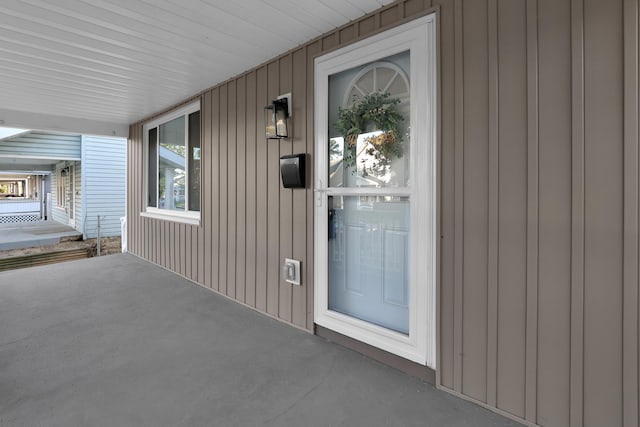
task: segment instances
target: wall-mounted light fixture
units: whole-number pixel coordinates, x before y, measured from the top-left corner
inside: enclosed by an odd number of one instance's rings
[[[271,139],[275,139],[288,138],[288,129],[287,120],[290,115],[290,95],[286,95],[280,97],[264,108],[265,114],[266,138]]]

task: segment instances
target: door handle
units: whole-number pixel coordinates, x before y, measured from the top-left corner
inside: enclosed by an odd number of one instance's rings
[[[317,183],[316,187],[314,190],[316,197],[316,205],[317,207],[321,207],[323,206],[323,202],[324,194],[327,193],[328,189],[324,188],[322,180],[318,180]]]

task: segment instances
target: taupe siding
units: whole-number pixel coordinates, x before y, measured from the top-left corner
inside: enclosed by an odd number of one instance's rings
[[[638,425],[639,416],[638,376],[640,360],[638,357],[640,328],[638,310],[640,304],[638,288],[639,230],[639,210],[640,177],[638,166],[640,152],[638,148],[640,106],[639,79],[639,46],[640,38],[638,23],[640,17],[638,1],[624,0],[624,76],[624,185],[624,220],[623,323],[623,361],[622,365],[623,379],[623,425]]]
[[[267,236],[266,277],[266,313],[279,317],[279,305],[280,285],[279,281],[280,263],[280,217],[286,213],[280,210],[280,182],[279,157],[281,141],[277,140],[271,140],[266,142],[267,154],[263,159],[266,163],[266,218]],[[280,93],[279,88],[279,59],[267,64],[267,97],[269,101],[277,98]],[[282,144],[289,144],[288,140]]]
[[[537,365],[545,369],[537,369],[538,397],[538,420],[542,425],[557,426],[569,426],[570,366],[571,275],[572,213],[571,202],[572,198],[571,95],[571,13],[569,1],[560,3],[555,0],[543,0],[538,6],[539,43],[538,47],[539,69],[539,202],[538,209],[539,229],[538,242],[539,246],[537,267],[538,275],[538,344]]]
[[[584,398],[584,293],[584,191],[584,64],[584,2],[575,0],[571,3],[571,105],[572,111],[571,122],[572,126],[571,145],[572,154],[571,165],[571,194],[572,206],[571,263],[570,344],[570,395],[569,420],[572,427],[583,426]]]
[[[259,69],[257,73],[257,93],[256,114],[257,119],[256,142],[257,147],[256,154],[256,170],[257,190],[256,199],[257,219],[256,226],[257,230],[256,245],[257,256],[256,271],[256,308],[261,311],[267,312],[267,287],[268,279],[267,274],[268,234],[268,217],[267,213],[268,209],[268,195],[267,190],[268,186],[267,173],[268,164],[267,159],[267,143],[262,135],[260,135],[260,130],[265,128],[264,120],[263,107],[266,105],[268,97],[267,92],[267,67],[265,66]]]
[[[440,384],[518,417],[545,426],[638,425],[638,41],[638,3],[633,1],[524,1],[488,0],[443,2],[441,11],[442,121],[441,212],[442,216],[440,336]]]
[[[521,415],[525,413],[526,333],[527,237],[528,179],[527,156],[528,152],[527,115],[527,61],[526,14],[526,2],[522,0],[499,2],[496,15],[497,66],[494,78],[497,82],[497,154],[495,158],[497,175],[495,179],[497,187],[496,215],[492,217],[496,223],[497,257],[496,293],[497,297],[497,330],[496,375],[497,407]]]
[[[623,184],[623,78],[622,1],[600,2],[589,0],[584,5],[584,31],[585,135],[584,144],[585,196],[584,321],[584,426],[621,425],[622,379],[622,310]],[[605,395],[601,390],[609,390]]]
[[[309,259],[307,249],[307,218],[314,212],[307,209],[307,193],[296,191],[292,195],[292,242],[291,253],[299,254],[302,269],[301,278],[305,284],[308,276],[305,272]],[[313,151],[307,145],[308,140],[307,135],[306,105],[304,103],[299,105],[293,104],[293,127],[295,134],[292,150],[293,153],[305,153]],[[306,83],[307,67],[306,49],[300,49],[292,53],[292,92],[301,95],[303,101],[307,97]],[[291,297],[292,323],[302,328],[311,327],[307,322],[307,297],[303,289],[299,287],[293,287]],[[310,187],[313,185],[311,178],[308,182]]]
[[[638,0],[449,0],[431,1],[414,0],[397,2],[201,94],[202,110],[202,225],[197,227],[139,217],[143,204],[142,122],[131,126],[129,149],[129,250],[260,311],[304,329],[313,331],[313,89],[313,60],[317,55],[434,10],[438,11],[440,78],[439,179],[440,201],[438,386],[513,416],[543,426],[638,426],[639,240],[639,174]],[[265,141],[263,106],[285,92],[293,94],[292,139]],[[307,190],[281,189],[278,162],[280,154],[308,152]],[[285,256],[302,260],[302,287],[292,287],[280,279],[280,267]]]
[[[458,182],[454,173],[459,160],[458,135],[454,126],[454,119],[458,117],[460,103],[454,102],[461,97],[455,89],[455,84],[458,80],[460,72],[455,75],[441,73],[440,80],[441,91],[449,95],[441,97],[440,104],[440,184],[440,227],[442,236],[447,235],[454,238],[441,239],[440,252],[440,282],[455,286],[439,286],[440,305],[447,304],[447,310],[440,309],[439,324],[438,332],[439,336],[438,346],[449,351],[449,355],[457,345],[459,337],[459,319],[451,308],[454,299],[459,300],[457,273],[459,269],[453,263],[460,258],[453,255],[460,250],[460,246],[453,246],[458,239],[454,232],[454,224],[458,222],[458,213],[456,201]],[[440,28],[440,60],[441,70],[453,70],[457,59],[454,55],[456,43],[456,38],[454,32],[454,15],[449,7],[449,13],[442,13],[439,20]],[[454,366],[448,359],[446,364],[439,363],[438,375],[440,384],[454,390]],[[440,350],[437,357],[440,358]],[[457,374],[455,380],[459,380]]]
[[[495,380],[495,376],[491,379],[487,378],[487,360],[489,332],[487,303],[477,305],[477,301],[488,301],[489,251],[495,251],[495,244],[489,249],[489,121],[488,60],[487,1],[465,4],[462,19],[463,42],[465,47],[463,79],[464,97],[463,109],[464,121],[461,125],[464,136],[463,167],[464,205],[463,222],[457,226],[464,231],[463,262],[464,291],[462,295],[462,346],[464,353],[461,370],[463,374],[461,392],[481,401],[487,401],[487,380]]]
[[[279,217],[280,241],[279,256],[280,262],[275,263],[278,269],[284,259],[289,257],[293,250],[293,235],[292,231],[293,221],[293,191],[283,188],[280,181],[279,159],[271,164],[277,164],[275,180],[280,194],[279,199],[280,205],[278,210],[282,213]],[[288,322],[292,322],[292,287],[285,282],[281,282],[279,288],[278,317]],[[291,92],[292,80],[293,76],[292,71],[292,56],[290,53],[279,60],[279,75],[278,92],[282,94]],[[293,144],[293,140],[290,144],[280,144],[280,152],[278,157],[287,154],[292,154]]]
[[[257,88],[257,75],[255,71],[250,73],[246,77],[246,180],[245,202],[246,208],[246,243],[245,258],[246,262],[244,267],[245,271],[245,303],[250,306],[256,307],[256,267],[257,229],[258,217],[262,215],[257,210],[257,169],[256,165],[257,159],[257,148],[256,144],[258,128],[257,127],[257,110],[260,103],[256,100]]]

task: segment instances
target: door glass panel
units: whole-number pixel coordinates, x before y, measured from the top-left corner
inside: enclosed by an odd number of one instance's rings
[[[369,188],[404,187],[409,186],[410,92],[409,84],[410,56],[408,51],[372,62],[329,76],[329,187],[365,187]]]
[[[405,334],[409,334],[409,240],[410,206],[408,197],[382,196],[329,196],[329,261],[329,309],[362,320]]]

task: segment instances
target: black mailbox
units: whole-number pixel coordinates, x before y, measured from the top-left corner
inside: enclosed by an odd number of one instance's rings
[[[302,153],[300,154],[286,155],[280,157],[280,165],[283,188],[305,188],[305,161],[306,155]]]

